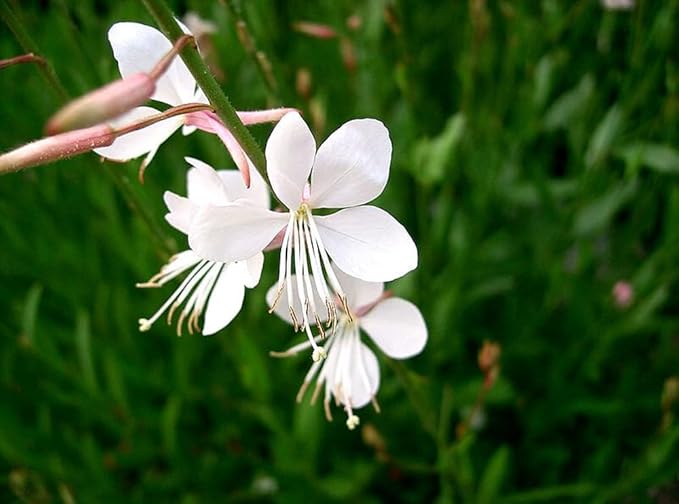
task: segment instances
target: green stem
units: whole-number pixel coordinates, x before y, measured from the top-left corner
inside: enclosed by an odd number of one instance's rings
[[[255,140],[239,119],[235,110],[210,72],[195,46],[186,46],[180,54],[195,79],[198,85],[203,91],[218,115],[233,136],[243,149],[265,181],[270,185],[266,170],[265,158],[261,149]],[[164,0],[142,0],[147,9],[155,19],[159,27],[171,41],[175,41],[184,34]]]
[[[36,45],[28,34],[16,13],[12,10],[6,0],[0,0],[0,16],[11,31],[22,48],[27,53],[40,54]],[[69,95],[57,77],[53,67],[47,60],[43,59],[39,63],[38,68],[44,78],[61,101],[68,101]]]

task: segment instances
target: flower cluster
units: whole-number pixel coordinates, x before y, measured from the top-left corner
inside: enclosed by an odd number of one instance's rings
[[[262,275],[265,253],[280,249],[277,281],[268,291],[269,312],[277,314],[305,336],[303,341],[282,352],[271,352],[275,356],[290,356],[309,349],[313,362],[296,399],[301,401],[310,383],[315,380],[312,404],[323,388],[326,417],[331,420],[330,399],[346,411],[348,428],[353,429],[360,423],[355,411],[371,402],[379,412],[376,396],[380,380],[378,359],[361,337],[362,330],[385,355],[399,360],[413,356],[422,351],[428,337],[425,321],[416,306],[384,290],[384,283],[401,277],[417,267],[418,249],[407,231],[390,213],[368,204],[383,192],[389,177],[392,147],[387,127],[376,119],[353,119],[335,130],[319,147],[311,131],[296,109],[280,109],[236,113],[244,124],[276,122],[265,147],[266,173],[258,171],[211,105],[184,62],[175,56],[193,35],[180,23],[184,34],[173,45],[159,30],[142,24],[126,22],[113,25],[107,33],[122,79],[79,98],[57,113],[47,125],[52,136],[0,156],[0,171],[20,168],[92,150],[105,158],[122,161],[144,156],[142,171],[163,143],[180,127],[185,135],[199,129],[219,136],[238,169],[217,171],[198,159],[187,157],[187,197],[166,191],[167,223],[186,235],[189,248],[175,255],[140,288],[159,288],[178,278],[183,279],[155,313],[139,320],[139,329],[146,332],[165,314],[169,325],[175,318],[177,333],[212,335],[232,322],[243,306],[246,289],[255,289]],[[163,111],[144,105],[149,99],[171,107]],[[272,195],[279,202],[271,209]]]

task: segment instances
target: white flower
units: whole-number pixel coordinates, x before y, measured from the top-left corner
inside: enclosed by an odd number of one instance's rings
[[[237,142],[215,113],[210,110],[175,116],[139,130],[120,136],[112,145],[94,150],[101,156],[118,161],[126,161],[147,154],[142,167],[148,166],[161,144],[166,140],[178,129],[183,126],[183,134],[187,135],[198,129],[218,135],[242,172],[248,168],[245,155]],[[121,75],[124,79],[141,72],[149,73],[156,65],[172,48],[171,42],[158,30],[150,26],[132,22],[121,22],[113,25],[107,34]],[[175,57],[165,73],[156,81],[156,89],[151,99],[172,106],[194,103],[208,104],[208,101],[187,67],[180,57]],[[276,121],[290,109],[275,109],[266,111],[238,112],[239,117],[244,124],[253,124]],[[110,122],[117,128],[159,113],[155,108],[142,105]],[[178,21],[183,31],[190,35],[188,28]]]
[[[145,331],[168,310],[168,323],[171,323],[174,312],[183,304],[177,324],[177,334],[181,336],[182,326],[186,318],[189,333],[199,332],[206,336],[217,332],[233,320],[242,307],[245,287],[252,288],[258,284],[263,266],[263,254],[260,252],[245,260],[227,263],[204,260],[190,249],[175,255],[153,278],[137,287],[159,287],[190,269],[189,273],[179,286],[155,314],[148,319],[140,319],[140,330]],[[196,159],[186,157],[186,161],[193,167],[187,172],[187,199],[167,191],[165,195],[165,201],[170,212],[165,216],[169,223],[186,234],[192,218],[202,205],[246,204],[265,209],[269,207],[269,195],[265,184],[256,171],[252,169],[252,184],[247,190],[238,171],[234,170],[215,171],[208,165]],[[205,310],[204,322],[201,330],[199,319]]]
[[[277,297],[287,294],[288,310],[295,329],[304,329],[313,347],[315,359],[323,357],[323,351],[313,340],[309,323],[315,323],[322,329],[321,319],[334,328],[337,321],[336,296],[346,306],[346,296],[341,284],[330,265],[330,259],[346,274],[371,282],[394,280],[417,266],[417,248],[405,228],[386,212],[374,206],[360,206],[377,197],[383,190],[388,179],[391,154],[391,144],[387,130],[381,122],[373,119],[352,120],[340,127],[316,150],[316,143],[307,125],[297,113],[291,112],[284,116],[272,132],[266,147],[267,171],[273,190],[289,212],[282,213],[239,205],[224,207],[205,206],[195,215],[189,234],[190,246],[202,257],[218,261],[240,260],[261,251],[280,232],[284,231],[280,257]],[[348,207],[329,215],[313,215],[312,209]],[[293,270],[297,275],[293,281]]]
[[[387,356],[397,359],[409,358],[421,352],[425,345],[428,337],[425,321],[417,307],[408,301],[390,296],[384,292],[383,283],[366,282],[347,276],[338,270],[336,274],[341,281],[347,295],[349,312],[341,312],[337,326],[337,330],[324,341],[323,349],[327,354],[327,360],[314,362],[306,376],[297,396],[300,403],[310,383],[315,379],[316,383],[311,400],[313,405],[324,385],[324,407],[327,419],[331,421],[330,402],[333,396],[337,405],[342,404],[347,416],[347,427],[353,430],[359,423],[359,418],[353,411],[372,402],[376,410],[379,411],[375,396],[379,387],[380,378],[378,362],[372,350],[360,340],[359,329],[363,330]],[[271,352],[275,356],[290,356],[310,347],[311,343],[306,341],[280,353]],[[277,295],[277,286],[272,286],[267,295],[267,300],[272,306]],[[285,320],[292,323],[287,311],[274,306],[274,311]],[[315,340],[319,342],[323,339],[319,335]]]

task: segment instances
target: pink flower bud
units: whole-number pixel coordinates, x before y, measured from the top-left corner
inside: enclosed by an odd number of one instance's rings
[[[300,21],[292,24],[294,29],[299,32],[315,38],[324,39],[330,39],[336,37],[336,33],[334,29],[326,25],[304,21]]]
[[[156,86],[154,81],[148,74],[138,73],[127,78],[115,81],[70,102],[53,116],[46,125],[46,133],[50,135],[99,124],[115,118],[144,103],[153,95]]]
[[[612,292],[616,305],[620,308],[626,308],[630,306],[633,300],[634,294],[633,288],[628,281],[618,281],[614,286]]]
[[[59,160],[90,151],[96,148],[111,145],[116,138],[116,134],[112,128],[104,123],[90,128],[76,130],[41,139],[30,143],[4,154],[0,155],[0,174]]]

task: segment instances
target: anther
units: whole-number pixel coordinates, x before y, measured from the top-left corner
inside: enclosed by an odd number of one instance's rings
[[[314,315],[315,316],[316,324],[320,332],[320,335],[321,339],[325,339],[326,335],[321,321],[319,316],[316,312]]]
[[[313,362],[317,362],[327,357],[327,353],[324,349],[319,347],[319,348],[315,349],[312,354],[312,358]]]
[[[138,320],[139,326],[139,331],[144,332],[149,331],[152,326],[152,325],[148,319],[147,319],[142,318]]]
[[[358,416],[357,416],[353,414],[347,418],[346,424],[349,430],[353,430],[360,424],[360,420]]]
[[[292,306],[289,307],[289,312],[293,325],[294,331],[297,332],[301,329],[298,319],[294,310]]]
[[[284,289],[284,285],[282,282],[276,293],[276,295],[270,308],[268,311],[269,314],[273,313],[277,304],[281,297]]]

